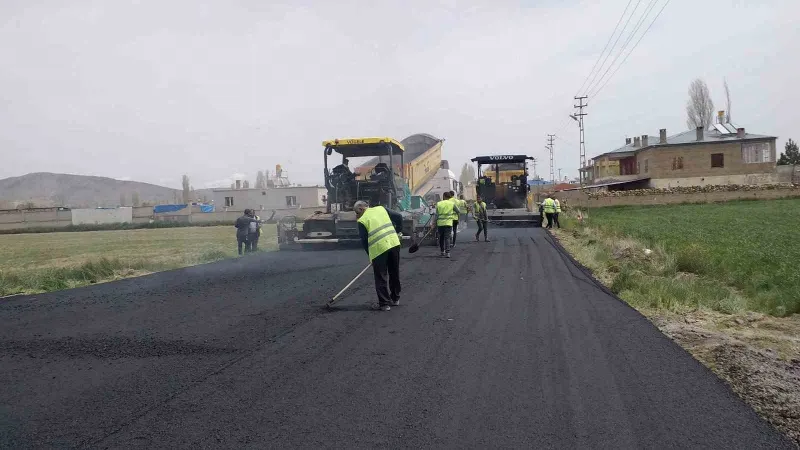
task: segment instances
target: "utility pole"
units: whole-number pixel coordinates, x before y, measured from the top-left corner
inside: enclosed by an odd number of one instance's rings
[[[558,171],[559,176],[558,179],[560,183],[561,181],[561,173],[562,169],[561,168],[557,169]]]
[[[585,96],[575,97],[579,104],[573,106],[579,111],[571,117],[578,121],[580,130],[580,139],[579,150],[580,154],[579,159],[579,169],[585,168],[586,164],[585,138],[584,131],[584,116],[588,114],[584,113],[584,108],[588,106],[588,103],[583,102],[589,97]],[[585,183],[585,176],[584,172],[579,170],[579,174],[580,186],[583,187]]]
[[[556,135],[552,134],[548,134],[548,147],[550,154],[550,176],[551,184],[555,185],[554,164],[554,145],[553,141],[554,141]]]

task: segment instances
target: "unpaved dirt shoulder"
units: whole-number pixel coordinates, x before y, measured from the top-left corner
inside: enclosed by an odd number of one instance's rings
[[[760,414],[800,446],[800,336],[800,319],[796,316],[788,318],[776,318],[753,313],[731,316],[705,311],[700,311],[682,316],[665,312],[642,312],[666,334],[719,376],[742,398]]]
[[[788,436],[800,447],[800,314],[783,319],[752,312],[728,314],[702,309],[676,312],[662,309],[653,309],[638,307],[640,311],[666,335],[680,345],[728,384],[732,390],[749,404],[763,417]],[[581,261],[581,252],[573,250],[583,244],[573,233],[555,232],[555,236],[580,262],[588,267],[597,267],[597,261]],[[596,279],[609,286],[613,283],[613,272],[596,273]]]

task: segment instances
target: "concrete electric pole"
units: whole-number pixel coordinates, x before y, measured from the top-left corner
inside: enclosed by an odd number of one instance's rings
[[[552,134],[548,134],[548,144],[547,148],[549,149],[550,155],[550,176],[551,184],[555,185],[554,162],[554,140],[556,135]]]
[[[579,177],[581,187],[583,187],[585,183],[585,174],[580,169],[585,168],[586,164],[585,138],[584,131],[584,116],[588,114],[584,113],[584,108],[588,106],[588,103],[583,102],[589,97],[585,96],[575,97],[579,104],[573,106],[578,110],[576,114],[569,116],[578,122],[580,130],[579,159]]]

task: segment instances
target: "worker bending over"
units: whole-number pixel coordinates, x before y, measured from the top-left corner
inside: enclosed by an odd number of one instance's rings
[[[546,228],[551,230],[554,217],[556,211],[555,202],[549,194],[542,204],[544,213],[547,219],[547,224]]]
[[[473,207],[473,215],[476,221],[478,229],[475,236],[476,241],[479,241],[479,236],[482,230],[484,237],[484,241],[489,242],[487,235],[487,231],[488,219],[486,208],[486,203],[482,199],[482,198],[479,194]]]
[[[402,230],[402,215],[383,206],[369,207],[365,201],[358,201],[353,205],[357,217],[359,232],[364,250],[368,253],[373,269],[374,277],[378,299],[378,303],[372,308],[383,311],[389,311],[391,306],[399,305],[401,286],[399,278],[399,267],[401,242],[398,235]]]
[[[442,201],[437,202],[436,207],[436,220],[435,225],[437,228],[441,256],[450,258],[450,251],[451,235],[453,228],[454,217],[456,213],[456,208],[455,204],[452,200],[452,194],[449,192],[444,192]]]

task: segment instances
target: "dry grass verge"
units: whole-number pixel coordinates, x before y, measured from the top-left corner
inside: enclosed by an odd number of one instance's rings
[[[0,297],[10,295],[47,292],[137,276],[149,273],[210,262],[237,256],[235,230],[233,226],[219,227],[146,229],[65,233],[0,235],[0,246],[3,250],[3,257],[0,261]],[[259,243],[260,250],[273,250],[277,248],[274,227],[266,227]]]

